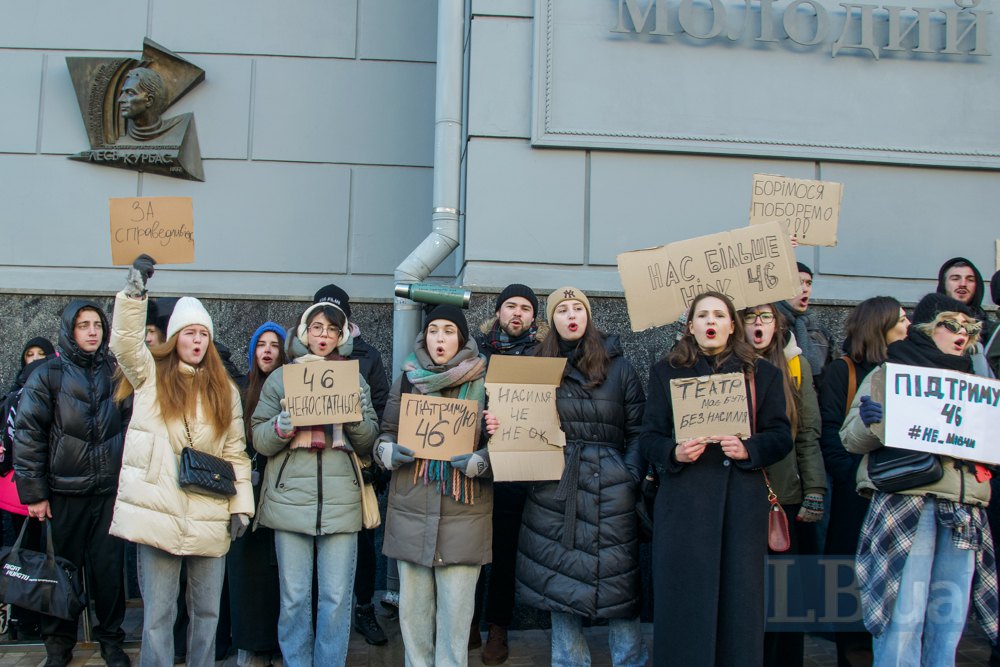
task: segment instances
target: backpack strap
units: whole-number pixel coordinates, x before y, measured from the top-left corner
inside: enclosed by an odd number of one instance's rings
[[[857,378],[856,367],[851,357],[847,355],[843,355],[841,358],[847,366],[848,372],[847,401],[845,411],[845,416],[849,413],[857,388]]]

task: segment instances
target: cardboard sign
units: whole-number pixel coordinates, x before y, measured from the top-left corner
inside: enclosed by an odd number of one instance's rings
[[[837,246],[837,232],[842,196],[842,183],[798,179],[766,174],[754,174],[749,220],[750,226],[778,220],[789,235],[795,235],[799,244],[805,246]]]
[[[794,254],[789,238],[777,221],[617,255],[618,267],[625,293],[632,330],[637,331],[674,322],[685,312],[695,297],[706,291],[714,290],[727,295],[738,309],[792,298],[802,293]]]
[[[750,436],[749,414],[745,375],[739,373],[728,373],[692,378],[671,379],[670,386],[676,442],[681,442],[704,436],[734,435],[743,438]]]
[[[997,426],[1000,422],[1000,381],[953,371],[888,363],[876,370],[872,380],[872,399],[883,404],[884,418],[881,429],[872,425],[872,430],[886,446],[932,453],[989,464],[1000,464],[1000,441],[997,437]]]
[[[289,412],[294,426],[306,426],[358,422],[362,417],[359,375],[359,362],[355,360],[341,361],[320,361],[298,364],[286,364],[282,369],[285,394],[285,409]]]
[[[490,399],[489,410],[499,419],[500,428],[490,439],[488,447],[495,481],[535,481],[560,479],[564,468],[565,437],[556,408],[556,389],[561,382],[566,360],[562,358],[507,356],[496,354],[491,357],[485,384]]]
[[[401,395],[398,442],[412,450],[416,458],[449,461],[452,456],[474,452],[476,433],[480,427],[479,405],[477,401],[445,398],[405,393]]]
[[[109,198],[111,251],[113,265],[130,265],[139,254],[146,253],[155,259],[158,264],[194,263],[193,203],[190,197],[142,197],[138,198]]]

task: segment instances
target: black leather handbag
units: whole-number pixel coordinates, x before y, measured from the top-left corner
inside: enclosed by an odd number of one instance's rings
[[[880,491],[889,493],[902,491],[932,484],[940,480],[944,473],[939,456],[930,453],[913,451],[889,447],[883,447],[869,453],[868,460],[868,475],[874,486]]]
[[[54,555],[51,521],[44,522],[47,535],[46,552],[41,552],[20,548],[31,519],[27,519],[24,524],[17,540],[13,546],[0,550],[0,601],[47,615],[70,621],[77,620],[86,603],[80,574],[76,566],[68,560]]]
[[[236,494],[235,478],[235,472],[231,463],[220,458],[195,449],[189,431],[187,420],[185,418],[184,425],[189,446],[183,448],[180,456],[179,477],[179,486],[188,491],[219,497],[228,497]]]

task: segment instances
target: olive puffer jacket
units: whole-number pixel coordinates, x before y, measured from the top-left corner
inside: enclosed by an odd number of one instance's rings
[[[298,363],[320,359],[308,353],[297,339],[288,346],[292,362],[273,371],[262,388],[260,398],[251,420],[253,432],[252,445],[259,454],[270,457],[265,469],[258,514],[260,524],[273,529],[310,535],[322,535],[357,532],[362,528],[361,491],[349,453],[328,447],[320,450],[307,447],[291,447],[296,438],[280,438],[275,429],[275,422],[282,409],[281,400],[285,397],[284,374],[298,367]],[[360,457],[368,458],[378,431],[377,416],[370,397],[370,389],[363,376],[358,374],[362,394],[363,416],[361,421],[343,425],[344,438]],[[307,437],[309,433],[302,431],[298,436]]]
[[[59,340],[60,356],[49,360],[27,381],[20,399],[15,428],[15,480],[23,503],[29,504],[48,499],[52,493],[68,495],[109,495],[116,492],[121,467],[125,429],[128,419],[127,411],[113,402],[113,382],[114,362],[108,350],[110,327],[105,314],[91,301],[73,300],[63,311]],[[93,309],[99,314],[103,327],[103,337],[98,349],[90,354],[81,350],[73,336],[74,323],[78,313],[85,308]]]
[[[635,512],[636,490],[643,471],[638,441],[646,401],[638,375],[624,356],[616,336],[604,340],[611,360],[605,381],[597,387],[586,388],[587,380],[569,360],[557,393],[557,409],[566,438],[565,467],[561,481],[538,483],[532,486],[524,510],[517,563],[517,590],[522,602],[532,607],[594,618],[633,618],[639,613],[638,525]]]

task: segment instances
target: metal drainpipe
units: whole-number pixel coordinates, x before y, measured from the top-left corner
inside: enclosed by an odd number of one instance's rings
[[[461,157],[465,13],[465,0],[439,0],[437,22],[434,161],[433,168],[432,231],[395,270],[394,279],[397,283],[422,282],[459,245],[459,190]],[[392,377],[398,373],[402,363],[410,352],[421,325],[421,304],[397,296],[394,301]]]

